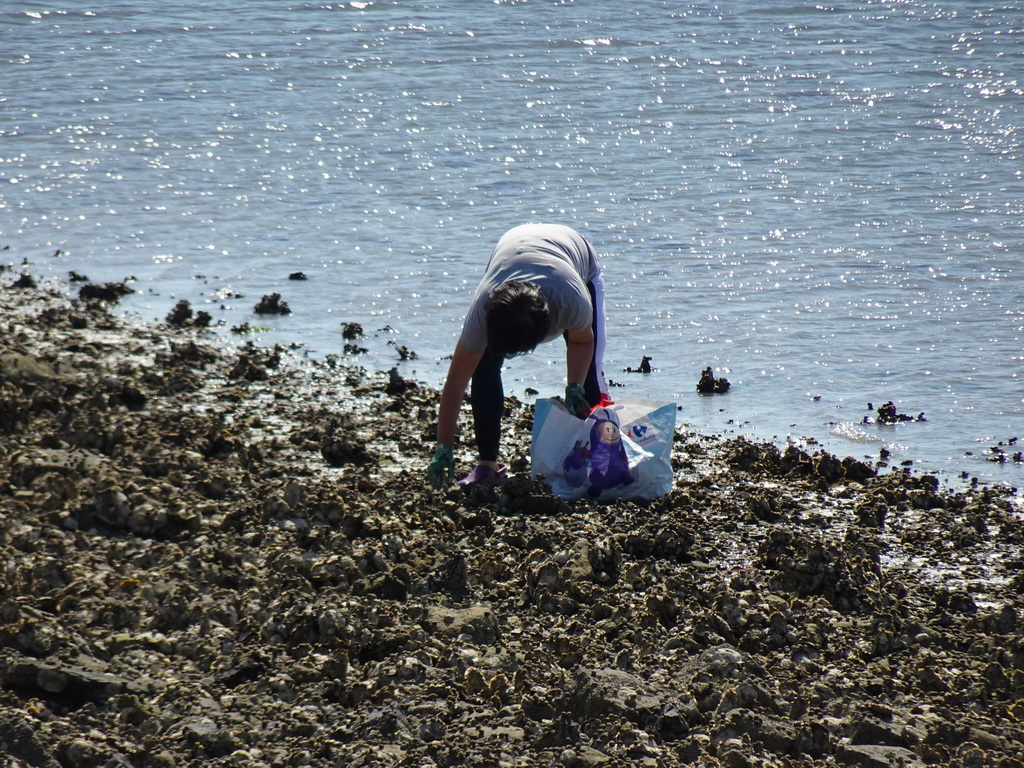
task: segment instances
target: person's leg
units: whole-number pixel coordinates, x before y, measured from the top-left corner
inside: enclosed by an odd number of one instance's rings
[[[470,400],[474,422],[476,442],[481,462],[497,462],[499,452],[501,423],[504,407],[504,395],[501,371],[504,362],[503,358],[485,351],[471,379]]]
[[[594,313],[593,328],[595,339],[594,356],[584,384],[585,394],[591,406],[596,406],[604,400],[611,401],[608,397],[608,387],[605,377],[603,362],[605,347],[605,304],[603,276],[599,270],[597,274],[588,284]]]

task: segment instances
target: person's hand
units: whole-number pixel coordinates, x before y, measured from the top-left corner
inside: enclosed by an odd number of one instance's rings
[[[435,449],[434,455],[427,468],[429,480],[434,489],[439,490],[452,483],[454,479],[455,466],[452,446],[438,443]]]
[[[591,407],[589,402],[586,397],[584,387],[579,384],[569,384],[566,388],[564,402],[567,411],[578,418],[584,418],[589,414]]]

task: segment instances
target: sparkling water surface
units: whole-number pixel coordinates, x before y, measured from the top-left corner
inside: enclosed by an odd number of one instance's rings
[[[729,3],[502,0],[495,2],[106,2],[10,0],[0,11],[0,248],[0,261],[57,278],[75,270],[100,283],[134,276],[136,292],[122,306],[146,320],[163,319],[180,298],[212,314],[223,332],[248,321],[262,343],[300,344],[313,357],[343,353],[342,324],[358,321],[367,331],[355,363],[440,383],[469,298],[493,244],[506,229],[528,220],[567,223],[589,236],[604,262],[608,292],[608,371],[618,396],[672,398],[680,407],[680,423],[702,431],[790,441],[874,461],[887,449],[890,467],[937,473],[944,481],[1022,484],[1024,389],[1024,3],[900,1]],[[565,353],[553,343],[509,364],[509,392],[561,393]],[[707,365],[733,384],[726,395],[699,396],[694,385]],[[260,296],[276,292],[292,307],[292,315],[265,318],[251,313]],[[890,426],[863,422],[888,400],[917,420]],[[654,360],[651,375],[627,373],[645,354]],[[419,356],[402,362],[400,346]]]

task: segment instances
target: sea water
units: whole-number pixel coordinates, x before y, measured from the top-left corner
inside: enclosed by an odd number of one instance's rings
[[[1024,426],[1024,4],[912,0],[734,3],[598,0],[240,2],[9,0],[0,7],[0,243],[0,261],[57,280],[75,271],[97,282],[135,278],[124,310],[145,320],[162,320],[181,298],[210,313],[224,335],[247,322],[261,343],[298,344],[309,356],[345,355],[341,326],[359,322],[365,333],[351,362],[440,384],[472,290],[494,243],[506,229],[529,220],[568,223],[591,239],[604,265],[608,297],[607,370],[615,396],[673,399],[683,427],[821,449],[935,474],[948,483],[1022,484],[1024,465],[1013,461]],[[508,365],[509,394],[561,394],[565,353],[556,342]],[[695,384],[706,366],[732,383],[728,394],[698,395]],[[289,316],[256,316],[252,307],[271,292],[291,306]],[[876,408],[889,401],[914,421],[879,425]],[[654,372],[628,373],[647,355]]]

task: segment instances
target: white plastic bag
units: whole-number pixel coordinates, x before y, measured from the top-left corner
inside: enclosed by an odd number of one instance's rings
[[[588,498],[598,500],[617,498],[647,500],[666,494],[672,487],[671,449],[675,425],[675,406],[673,402],[629,399],[596,408],[586,419],[580,419],[567,412],[559,399],[549,398],[536,401],[531,454],[531,477],[543,477],[556,495],[567,499]]]

